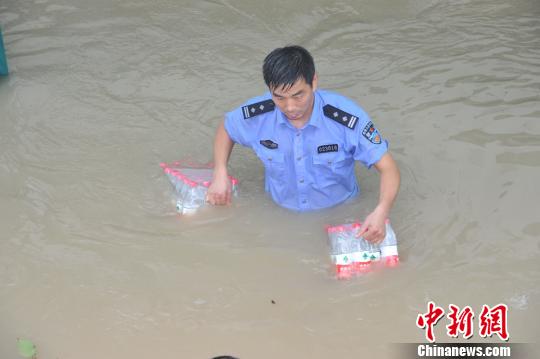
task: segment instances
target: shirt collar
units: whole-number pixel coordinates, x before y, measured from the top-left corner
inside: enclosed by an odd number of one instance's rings
[[[317,90],[314,93],[314,100],[312,113],[309,121],[304,125],[303,129],[309,126],[320,127],[321,123],[321,115],[322,111],[320,111],[321,103],[322,101],[319,94]],[[287,126],[292,129],[297,130],[288,120],[284,114],[278,109],[278,114],[277,118],[278,124]]]
[[[307,126],[309,126],[320,127],[322,119],[321,118],[321,114],[323,113],[321,109],[322,104],[322,100],[320,96],[318,91],[316,90],[314,93],[314,101],[312,113],[310,119],[306,125]]]

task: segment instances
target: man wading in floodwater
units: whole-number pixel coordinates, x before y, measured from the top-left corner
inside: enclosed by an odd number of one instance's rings
[[[290,210],[301,211],[315,210],[334,206],[358,195],[359,189],[354,171],[355,161],[359,161],[369,168],[374,165],[380,175],[380,197],[378,205],[365,219],[359,233],[368,241],[381,242],[385,235],[385,222],[398,191],[400,179],[399,170],[388,150],[388,144],[381,136],[367,114],[351,100],[335,93],[317,89],[317,79],[313,58],[307,50],[297,45],[274,49],[264,60],[263,69],[264,80],[270,91],[263,95],[249,100],[242,106],[226,114],[225,118],[218,127],[214,145],[214,159],[215,165],[213,182],[208,190],[207,201],[214,205],[228,204],[231,200],[231,186],[227,176],[227,163],[234,144],[238,143],[254,150],[265,166],[265,189],[276,203]]]

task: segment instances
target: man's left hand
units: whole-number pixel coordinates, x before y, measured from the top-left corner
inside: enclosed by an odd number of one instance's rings
[[[385,212],[381,210],[376,209],[366,217],[360,228],[358,233],[356,235],[357,238],[362,237],[369,242],[376,244],[382,242],[386,235],[386,228],[385,223],[387,216]]]

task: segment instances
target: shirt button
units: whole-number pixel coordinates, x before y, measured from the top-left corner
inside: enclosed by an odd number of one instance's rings
[[[299,181],[300,183],[304,183],[304,179],[300,179]]]
[[[302,203],[305,204],[307,203],[307,200],[303,199],[305,200],[302,200]]]
[[[300,156],[296,158],[298,159],[297,160],[299,161],[303,158]]]
[[[297,137],[300,136],[300,132],[297,132],[296,135]]]
[[[272,158],[270,157],[268,157],[268,161],[272,161]]]

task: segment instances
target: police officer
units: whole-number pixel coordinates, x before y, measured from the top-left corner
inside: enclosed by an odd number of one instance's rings
[[[291,210],[300,211],[315,210],[335,206],[360,193],[354,170],[356,160],[368,167],[374,166],[380,174],[380,196],[378,205],[365,219],[358,235],[363,235],[365,239],[377,243],[385,237],[385,222],[398,191],[400,179],[399,170],[388,150],[388,145],[377,130],[367,114],[354,102],[338,94],[318,89],[313,58],[307,50],[297,45],[274,49],[264,60],[263,75],[269,90],[266,94],[253,98],[238,108],[228,113],[218,127],[214,145],[214,178],[207,195],[207,201],[214,205],[229,204],[231,199],[231,188],[228,180],[227,165],[234,143],[249,147],[256,153],[265,166],[265,189],[276,203]]]

